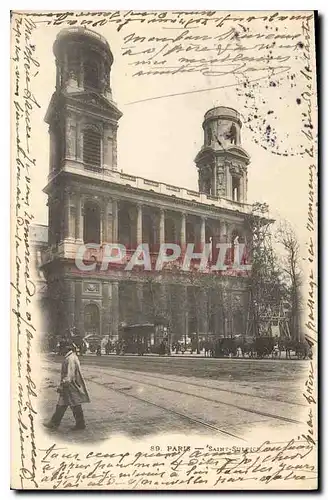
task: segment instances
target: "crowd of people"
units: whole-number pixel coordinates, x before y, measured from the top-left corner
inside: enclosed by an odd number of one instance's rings
[[[306,341],[296,340],[289,338],[283,338],[267,336],[259,337],[246,337],[242,336],[220,337],[210,337],[199,339],[195,335],[188,343],[185,341],[175,341],[170,345],[168,337],[161,338],[155,345],[151,345],[143,337],[137,338],[132,341],[121,337],[114,341],[109,338],[103,339],[95,337],[89,344],[78,332],[77,329],[70,329],[61,340],[55,339],[50,350],[59,354],[63,354],[66,340],[73,340],[79,355],[83,355],[89,352],[94,353],[99,356],[112,354],[121,355],[130,353],[139,355],[150,354],[166,355],[177,354],[199,354],[209,357],[221,358],[225,357],[244,358],[264,358],[268,357],[277,358],[285,357],[287,359],[297,358],[298,359],[307,359],[312,357],[312,349]]]

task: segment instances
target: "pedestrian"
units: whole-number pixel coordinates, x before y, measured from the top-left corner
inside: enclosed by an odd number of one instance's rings
[[[63,347],[65,357],[62,364],[61,371],[61,381],[57,391],[59,393],[59,397],[56,409],[50,421],[43,424],[46,428],[54,429],[58,428],[67,409],[70,405],[76,423],[72,430],[82,430],[86,427],[82,408],[81,404],[90,402],[90,400],[84,380],[81,372],[80,363],[76,351],[75,345],[68,340]]]

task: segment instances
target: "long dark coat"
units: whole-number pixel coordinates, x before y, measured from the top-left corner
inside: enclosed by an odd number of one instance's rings
[[[90,402],[90,400],[86,386],[81,372],[80,363],[77,355],[72,351],[68,352],[62,364],[61,373],[61,391],[58,402],[58,406],[74,406]]]

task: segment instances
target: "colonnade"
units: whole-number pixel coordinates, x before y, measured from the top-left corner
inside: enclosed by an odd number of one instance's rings
[[[149,243],[148,239],[158,246],[164,243],[177,243],[184,249],[188,243],[193,243],[201,249],[206,242],[230,242],[235,226],[224,219],[211,218],[201,214],[197,215],[187,210],[181,210],[173,206],[169,208],[155,207],[147,203],[129,202],[110,197],[95,196],[91,197],[78,192],[70,192],[66,191],[60,203],[60,207],[56,207],[49,199],[49,222],[55,217],[60,220],[54,225],[51,221],[49,225],[52,229],[50,237],[50,245],[64,240],[75,241],[81,243],[95,242],[100,244],[111,243],[122,243],[133,248],[142,243]],[[126,223],[122,222],[126,215]],[[126,241],[124,241],[124,231],[126,235]]]

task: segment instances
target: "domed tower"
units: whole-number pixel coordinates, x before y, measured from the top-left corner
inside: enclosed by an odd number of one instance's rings
[[[233,201],[243,203],[247,201],[247,166],[250,162],[250,158],[248,154],[241,146],[241,132],[242,124],[239,113],[234,109],[226,107],[216,107],[206,112],[203,123],[204,137],[204,144],[201,150],[196,157],[195,162],[198,169],[199,185],[199,191],[215,197],[224,197]]]
[[[52,97],[45,119],[49,125],[50,143],[50,177],[57,173],[66,166],[77,168],[90,169],[94,171],[113,170],[117,168],[117,142],[116,135],[118,120],[122,115],[113,102],[110,83],[110,74],[113,61],[113,56],[107,41],[99,34],[85,28],[75,27],[62,30],[58,35],[54,44],[53,49],[56,60],[56,90]]]

